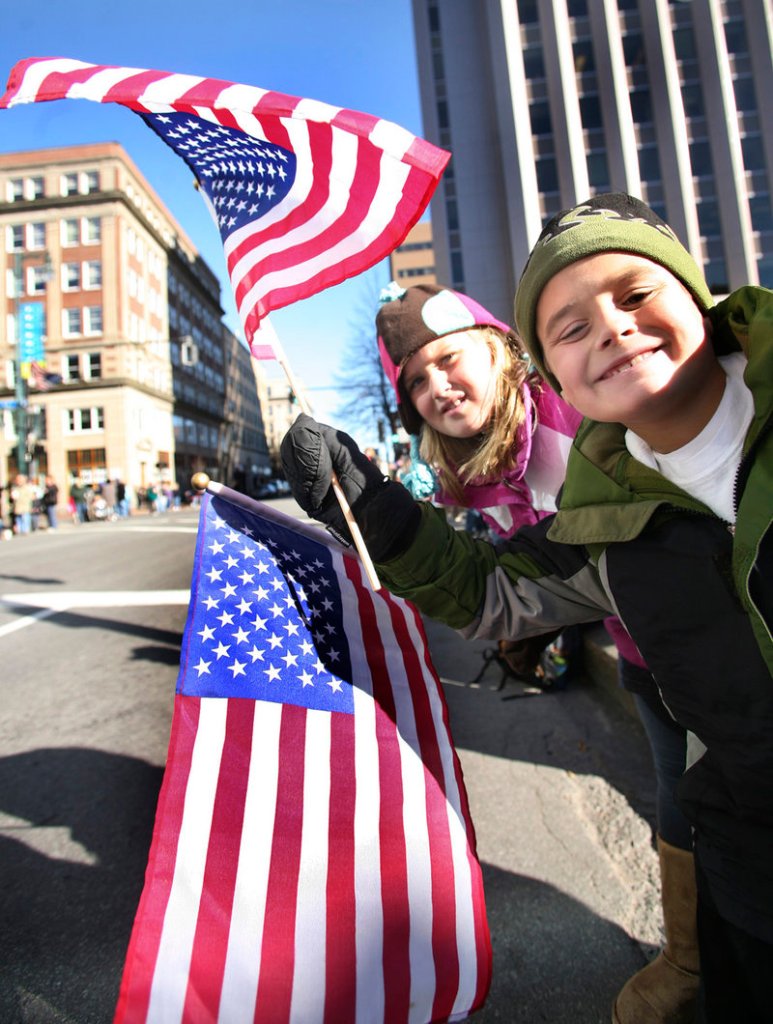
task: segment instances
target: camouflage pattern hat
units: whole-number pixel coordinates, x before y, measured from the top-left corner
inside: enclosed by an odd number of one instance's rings
[[[689,290],[699,308],[704,312],[714,304],[710,291],[701,270],[670,227],[642,201],[624,193],[608,193],[597,195],[571,209],[560,212],[548,221],[534,246],[521,276],[515,296],[515,318],[518,332],[539,372],[557,392],[561,391],[560,384],[547,368],[541,343],[536,334],[536,312],[538,300],[547,282],[565,267],[588,256],[606,252],[624,252],[644,257],[666,268]]]

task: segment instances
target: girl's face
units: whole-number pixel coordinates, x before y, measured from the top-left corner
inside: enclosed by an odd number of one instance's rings
[[[422,419],[438,433],[457,438],[473,437],[485,428],[492,414],[495,394],[495,383],[492,371],[493,361],[488,343],[481,330],[455,332],[427,344],[410,357],[402,370],[402,379],[408,395]]]
[[[703,315],[687,289],[667,269],[642,257],[620,253],[605,253],[584,258],[564,268],[547,283],[537,303],[536,326],[547,364],[562,386],[562,397],[584,415],[597,421],[624,423],[659,452],[672,451],[691,440],[709,420],[721,398],[725,378],[708,340]]]

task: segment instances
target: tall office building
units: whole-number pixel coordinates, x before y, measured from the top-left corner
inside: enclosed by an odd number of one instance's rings
[[[252,370],[248,353],[234,350],[235,339],[223,328],[219,281],[126,152],[116,143],[99,143],[0,155],[0,298],[4,315],[0,322],[0,397],[5,410],[0,453],[0,486],[20,467],[52,473],[64,494],[75,476],[92,483],[119,476],[134,490],[171,479],[187,490],[192,473],[203,469],[227,483],[240,483],[268,471],[268,456],[257,401],[247,403],[228,379],[228,367],[237,361],[243,373]],[[48,378],[37,376],[19,384],[30,360],[22,327],[25,314],[37,315],[43,348],[32,359],[43,357]],[[29,402],[24,430],[13,406],[26,397]],[[232,478],[239,466],[245,475]]]
[[[719,295],[747,282],[773,286],[773,128],[765,97],[773,96],[773,13],[769,0],[412,0],[425,136],[454,154],[431,204],[438,279],[465,291],[508,322],[512,322],[512,302],[518,275],[547,217],[599,191],[623,190],[642,198],[670,223],[702,266],[712,290]]]

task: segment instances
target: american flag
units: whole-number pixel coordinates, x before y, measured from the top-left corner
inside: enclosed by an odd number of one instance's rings
[[[40,391],[44,391],[51,390],[51,388],[62,383],[63,379],[61,375],[47,371],[44,363],[34,361],[30,363],[30,381],[33,388]]]
[[[215,218],[222,237],[230,280],[248,343],[264,314],[341,282],[373,266],[399,245],[425,208],[451,155],[391,122],[362,113],[251,86],[209,78],[151,70],[90,64],[67,58],[29,58],[13,67],[0,107],[69,97],[120,103],[136,111],[191,168]]]
[[[368,587],[359,562],[317,528],[298,522],[223,487],[203,499],[169,750],[143,895],[134,924],[115,1018],[116,1024],[222,1021],[226,1024],[394,1024],[462,1020],[485,1000],[490,979],[491,955],[481,876],[459,763],[449,733],[446,706],[417,612],[407,603]]]

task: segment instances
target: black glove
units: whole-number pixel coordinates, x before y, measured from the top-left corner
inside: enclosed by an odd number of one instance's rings
[[[420,515],[418,507],[402,484],[391,481],[362,453],[349,435],[316,421],[306,414],[300,414],[281,442],[281,462],[294,499],[308,515],[324,524],[336,538],[346,544],[351,544],[352,539],[342,511],[331,485],[331,475],[335,473],[360,529],[367,548],[374,561],[386,561],[407,549],[418,526]]]

